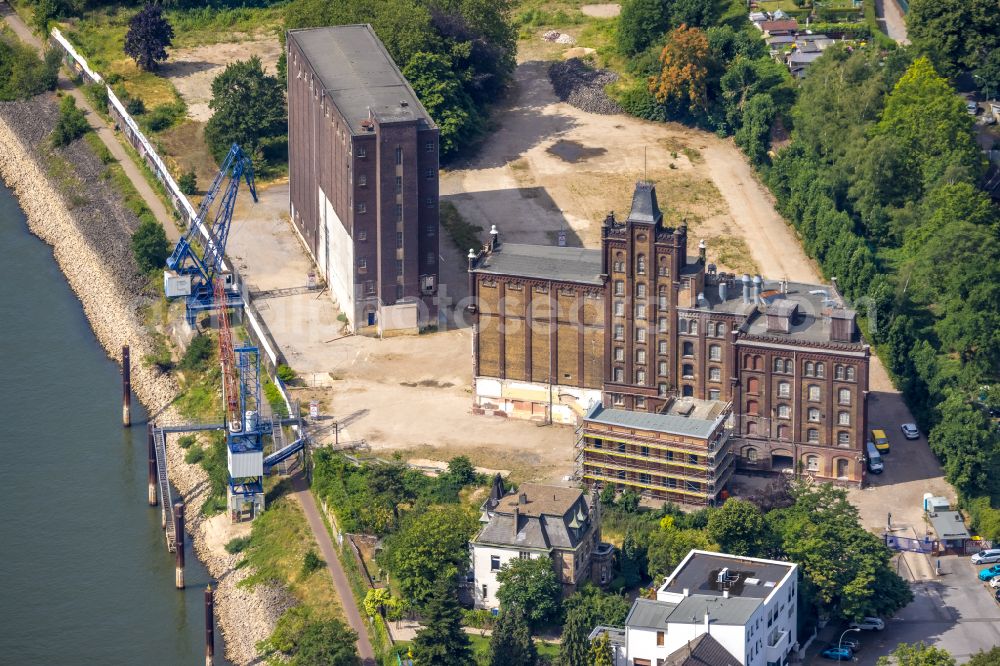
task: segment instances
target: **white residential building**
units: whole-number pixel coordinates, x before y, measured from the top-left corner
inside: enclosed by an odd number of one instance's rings
[[[685,666],[696,663],[710,663],[714,666],[786,666],[790,653],[797,642],[797,565],[785,562],[692,550],[658,590],[656,600],[637,598],[626,620],[623,637],[620,631],[610,627],[609,636],[616,645],[616,666]]]
[[[470,544],[473,579],[473,601],[477,608],[495,609],[499,607],[497,574],[506,563],[515,558],[549,558],[566,595],[571,594],[579,583],[592,578],[600,585],[610,580],[612,546],[600,542],[599,512],[589,503],[589,497],[578,489],[530,484],[522,484],[516,494],[504,494],[503,483],[496,479],[481,520],[486,523]]]

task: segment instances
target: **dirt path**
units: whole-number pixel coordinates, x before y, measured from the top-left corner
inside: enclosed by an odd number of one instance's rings
[[[82,92],[60,71],[58,84],[60,89],[73,96],[77,104],[84,112],[89,124],[120,165],[146,204],[165,229],[168,239],[173,242],[180,238],[180,234],[165,206],[143,176],[141,170],[132,160],[119,141],[115,132],[93,108]],[[22,41],[40,51],[43,44],[6,2],[0,5],[0,15]]]
[[[358,634],[357,649],[364,666],[374,666],[376,662],[374,652],[368,635],[367,626],[363,620],[329,534],[321,517],[314,498],[303,476],[299,474],[293,480],[294,496],[299,502],[320,548],[321,554],[332,577],[350,626]]]

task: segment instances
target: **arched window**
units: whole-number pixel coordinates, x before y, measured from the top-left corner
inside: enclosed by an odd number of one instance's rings
[[[668,307],[667,292],[666,287],[661,285],[658,291],[658,307],[665,309]]]
[[[664,317],[660,317],[658,320],[658,332],[663,333],[667,332],[667,319]]]
[[[793,371],[793,365],[791,360],[786,358],[785,363],[785,373],[791,374]]]
[[[725,324],[721,323],[716,323],[716,336],[721,337],[725,336]]]
[[[756,463],[758,459],[758,450],[753,447],[746,447],[744,451],[744,456],[748,462]]]
[[[660,361],[658,364],[658,374],[661,376],[667,376],[667,361]]]
[[[808,421],[813,422],[820,422],[820,412],[818,408],[808,408],[807,415]]]
[[[636,285],[636,297],[645,299],[646,295],[646,284],[641,282]]]
[[[694,348],[693,343],[689,341],[685,341],[682,346],[682,356],[693,356]]]
[[[709,367],[709,381],[721,381],[721,369],[717,367]]]
[[[815,455],[806,455],[806,470],[810,472],[819,472],[819,457]]]
[[[751,400],[747,402],[747,414],[757,416],[759,412],[759,403],[755,400]]]
[[[746,425],[746,433],[749,435],[757,435],[757,423],[754,421],[749,421]]]
[[[639,254],[637,257],[637,273],[641,275],[646,273],[646,260],[645,255]]]
[[[690,385],[684,385],[682,388],[682,397],[693,397],[693,387]]]
[[[838,446],[842,446],[845,447],[850,446],[850,433],[841,431],[843,432],[838,432],[837,439]]]
[[[751,355],[745,355],[744,360],[743,367],[746,369],[753,369],[753,359]]]
[[[666,255],[659,255],[658,262],[658,275],[663,276],[668,276],[668,266],[667,259]]]
[[[646,372],[643,370],[638,370],[636,373],[636,383],[639,385],[644,385],[646,382]]]
[[[839,404],[844,405],[851,405],[851,393],[850,389],[843,388],[838,391]]]
[[[791,414],[791,410],[789,406],[785,404],[781,404],[777,406],[777,414],[778,418],[785,419],[789,419]]]
[[[658,384],[658,395],[662,397],[666,395],[667,391],[667,386],[665,383],[662,383]]]
[[[849,381],[855,381],[855,368],[852,366],[848,366],[846,369],[846,379]]]
[[[783,381],[778,383],[778,396],[784,398],[790,398],[790,383]]]
[[[755,394],[759,394],[760,390],[760,383],[757,377],[749,377],[747,383],[747,389],[748,393]]]
[[[816,376],[819,378],[825,378],[825,364],[821,362],[816,364]]]
[[[688,329],[688,321],[685,319],[679,319],[678,324],[678,329],[680,333],[686,333]]]
[[[636,364],[646,364],[646,351],[643,349],[638,349],[636,352]]]
[[[838,414],[838,425],[850,426],[851,421],[850,412],[846,411],[840,411]]]
[[[777,429],[777,435],[778,439],[786,440],[789,439],[789,434],[790,428],[786,425],[779,425]]]
[[[814,402],[820,401],[820,395],[821,397],[820,388],[818,385],[808,385],[808,400]]]
[[[814,376],[815,372],[815,367],[813,362],[807,361],[805,364],[804,374],[807,376]]]
[[[684,364],[682,367],[682,376],[685,378],[693,378],[693,365],[689,364]]]
[[[764,369],[762,356],[758,355],[754,355],[753,360],[753,368],[756,370],[762,370]]]
[[[783,360],[779,358],[774,358],[774,366],[773,371],[778,373],[783,372]]]
[[[698,332],[698,322],[693,320],[689,322],[689,333],[695,336]]]
[[[713,344],[709,346],[709,359],[715,361],[721,361],[721,345]]]
[[[807,432],[807,441],[814,444],[819,442],[819,434],[817,429],[809,429]]]
[[[613,377],[614,375],[614,381],[618,383],[622,383],[624,379],[623,372],[624,372],[622,368],[614,368]]]
[[[845,378],[845,373],[844,366],[839,364],[835,364],[835,379],[842,380]]]

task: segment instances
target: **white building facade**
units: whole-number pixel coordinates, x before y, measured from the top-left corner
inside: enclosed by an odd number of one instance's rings
[[[792,649],[796,649],[798,567],[791,563],[692,550],[659,589],[655,600],[637,598],[625,622],[623,646],[618,650],[617,666],[654,666],[685,663],[683,657],[693,641],[706,633],[728,654],[717,653],[711,662],[716,666],[786,666]]]

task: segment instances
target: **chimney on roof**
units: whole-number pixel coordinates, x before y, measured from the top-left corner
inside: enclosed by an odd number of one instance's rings
[[[516,539],[517,535],[519,531],[519,507],[515,506],[513,510],[513,531],[512,538]]]
[[[698,245],[699,251],[699,258],[700,262],[704,265],[707,260],[706,242],[703,240],[701,240]]]
[[[498,230],[495,224],[492,224],[490,232],[490,247],[491,251],[495,251],[499,248],[500,244],[500,239]]]
[[[843,308],[834,308],[831,312],[830,340],[841,342],[852,342],[854,337],[855,327],[855,319],[856,315],[855,311]]]
[[[718,285],[718,291],[720,299],[724,303],[727,299],[727,283],[724,279],[720,279]]]
[[[710,634],[710,614],[706,611],[704,619],[704,630],[706,634]]]
[[[518,504],[524,505],[527,504],[527,498],[526,493],[522,492],[518,494]]]
[[[750,277],[747,273],[742,276],[742,296],[744,304],[750,304]]]
[[[754,304],[758,303],[760,298],[762,283],[762,277],[759,275],[755,275],[753,278],[752,297],[751,299]]]
[[[690,591],[689,588],[683,588],[683,589],[682,593],[684,597],[688,597],[690,595]]]

